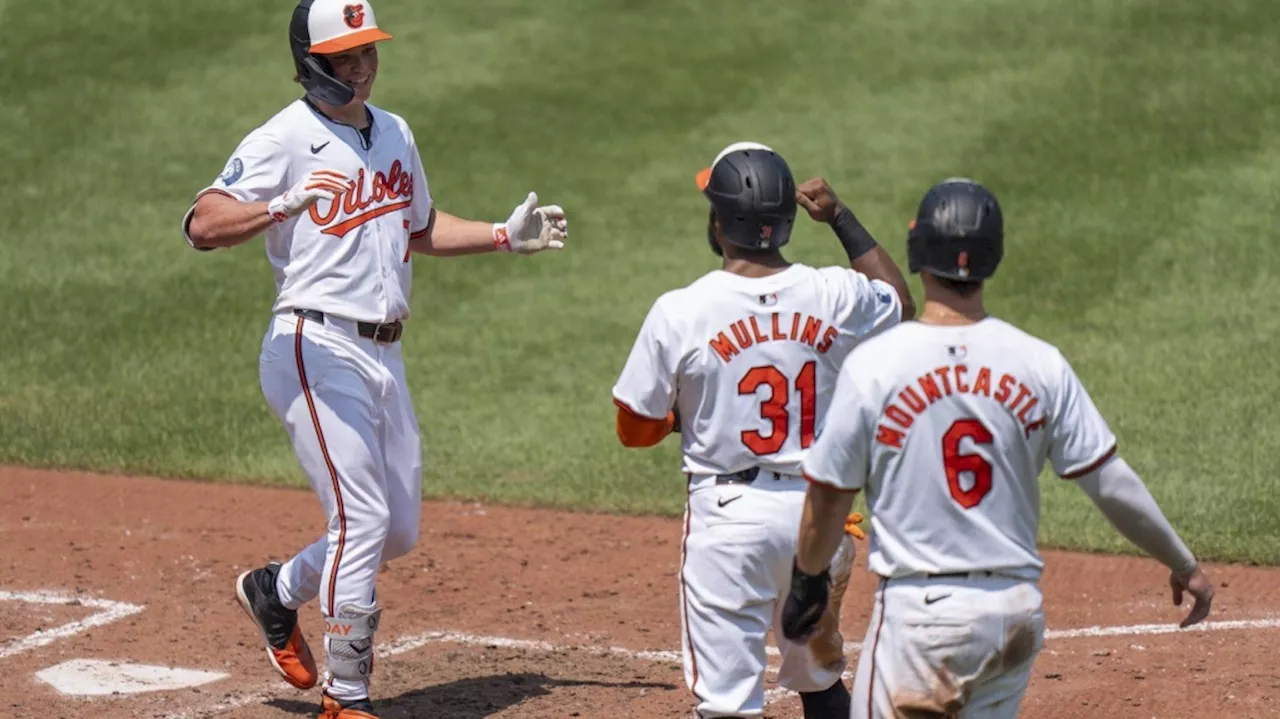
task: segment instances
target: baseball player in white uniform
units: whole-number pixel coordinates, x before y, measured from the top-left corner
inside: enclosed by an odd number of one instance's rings
[[[712,207],[707,237],[724,265],[685,288],[666,293],[653,304],[613,391],[619,439],[628,447],[653,446],[673,431],[680,433],[688,491],[680,575],[680,594],[685,677],[700,717],[754,717],[763,714],[767,637],[789,579],[805,485],[799,473],[801,459],[820,430],[838,368],[854,344],[915,312],[902,273],[822,180],[814,179],[797,188],[784,158],[759,143],[736,143],[724,149],[696,181]],[[841,678],[845,664],[836,606],[826,617],[823,637],[810,647],[778,640],[783,659],[778,683],[801,694],[807,719],[847,717],[849,694]],[[817,219],[831,224],[853,266],[815,268],[787,262],[778,250],[789,241],[798,201]],[[853,561],[853,542],[847,538],[835,571],[847,577]]]
[[[852,717],[1016,717],[1046,630],[1038,581],[1044,565],[1036,547],[1040,512],[1038,478],[1046,459],[1060,477],[1075,481],[1122,534],[1169,567],[1175,606],[1187,590],[1196,600],[1182,627],[1207,617],[1214,588],[1131,467],[1117,455],[1117,440],[1060,350],[985,312],[982,297],[983,281],[992,276],[1003,254],[1002,214],[993,194],[965,178],[948,180],[931,188],[921,202],[908,239],[909,270],[921,273],[926,302],[918,322],[904,323],[855,348],[842,368],[824,429],[802,464],[810,483],[792,585],[782,616],[784,635],[799,641],[814,627],[827,598],[826,564],[838,545],[840,524],[857,491],[865,490],[873,528],[867,566],[881,579],[854,683]]]
[[[379,566],[411,550],[419,534],[422,459],[419,429],[407,385],[399,341],[409,314],[413,253],[446,256],[493,252],[530,253],[563,247],[568,226],[559,206],[538,206],[532,192],[503,223],[468,221],[435,209],[413,134],[404,119],[367,103],[378,72],[377,42],[388,40],[367,0],[301,0],[291,17],[290,37],[298,79],[306,94],[246,136],[235,150],[223,173],[198,196],[182,222],[187,241],[199,250],[236,246],[264,233],[267,257],[274,270],[277,295],[260,353],[260,382],[265,398],[288,432],[297,457],[328,517],[328,533],[282,565],[274,563],[242,574],[236,581],[236,596],[259,630],[272,666],[294,687],[311,688],[319,679],[316,663],[297,626],[297,608],[317,596],[324,617],[327,670],[320,716],[327,719],[366,719],[373,716],[368,690],[374,655],[373,639],[381,611],[374,589]]]

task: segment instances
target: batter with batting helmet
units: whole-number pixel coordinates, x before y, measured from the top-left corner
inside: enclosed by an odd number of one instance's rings
[[[319,715],[324,719],[368,719],[373,716],[369,693],[381,607],[374,589],[379,566],[410,551],[419,536],[422,455],[419,428],[406,380],[400,340],[408,325],[414,254],[443,257],[491,252],[533,253],[563,247],[567,228],[564,212],[555,205],[539,206],[533,192],[501,223],[467,220],[435,209],[415,137],[405,119],[368,103],[379,71],[378,43],[389,40],[367,0],[302,0],[294,9],[288,32],[298,82],[306,93],[242,139],[221,174],[197,195],[182,224],[187,241],[198,250],[233,247],[264,234],[266,256],[274,271],[276,295],[260,350],[259,379],[266,401],[283,426],[327,518],[327,533],[283,564],[272,562],[238,576],[233,591],[259,633],[272,668],[294,687],[309,689],[320,680],[315,660],[297,624],[297,608],[316,598],[324,619],[327,666]]]
[[[824,180],[815,177],[797,187],[787,162],[775,150],[756,142],[729,144],[695,180],[709,207],[707,237],[721,265],[687,287],[662,294],[650,309],[613,390],[618,438],[626,447],[651,447],[673,432],[679,434],[688,491],[679,585],[685,678],[700,717],[754,717],[763,714],[767,640],[789,581],[805,487],[799,464],[822,428],[835,377],[845,356],[858,343],[914,314],[904,275]],[[783,658],[778,683],[801,694],[806,719],[848,719],[849,693],[841,678],[846,662],[838,625],[839,599],[852,568],[854,546],[850,536],[843,535],[839,555],[826,561],[837,581],[832,603],[818,613],[819,635],[806,644],[777,640]],[[779,249],[789,243],[800,205],[815,220],[831,226],[851,265],[818,268],[787,261]]]
[[[983,301],[984,284],[994,276],[1004,254],[1003,214],[994,194],[976,182],[956,177],[935,185],[924,195],[907,235],[909,269],[921,275],[926,303],[918,321],[899,325],[854,349],[841,370],[824,431],[802,463],[809,486],[791,588],[780,620],[785,637],[799,642],[816,630],[829,593],[828,561],[840,543],[840,528],[856,493],[864,490],[873,525],[867,567],[881,579],[854,681],[852,717],[957,716],[975,719],[1015,718],[1046,633],[1039,582],[1044,565],[1037,548],[1040,511],[1038,479],[1044,463],[1083,490],[1121,534],[1169,568],[1174,605],[1189,591],[1196,602],[1180,625],[1193,625],[1208,616],[1214,587],[1133,470],[1117,453],[1117,439],[1059,349],[987,313]]]

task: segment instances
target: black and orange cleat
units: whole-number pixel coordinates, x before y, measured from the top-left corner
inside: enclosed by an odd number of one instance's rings
[[[255,623],[266,649],[273,668],[290,684],[299,689],[311,689],[318,682],[318,671],[310,649],[297,624],[297,613],[281,604],[276,592],[276,580],[281,564],[272,562],[263,567],[242,573],[236,580],[236,596],[240,605]]]

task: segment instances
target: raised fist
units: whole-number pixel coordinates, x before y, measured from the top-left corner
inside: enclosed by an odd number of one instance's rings
[[[808,179],[797,187],[797,201],[808,213],[810,217],[816,221],[830,224],[835,218],[842,205],[838,197],[825,179],[820,177]]]

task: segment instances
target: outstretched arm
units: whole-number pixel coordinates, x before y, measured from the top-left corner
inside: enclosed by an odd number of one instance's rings
[[[1180,626],[1185,627],[1200,622],[1208,615],[1214,592],[1213,585],[1198,564],[1196,559],[1171,525],[1136,472],[1121,458],[1113,457],[1099,468],[1076,479],[1077,483],[1119,533],[1171,570],[1170,582],[1175,605],[1181,605],[1183,590],[1188,591],[1194,598],[1195,604]]]
[[[537,207],[537,193],[530,193],[524,202],[516,208],[505,223],[494,223],[464,219],[454,215],[436,210],[426,232],[410,239],[410,251],[435,256],[455,256],[497,252],[514,252],[529,254],[548,249],[562,249],[567,235],[567,222],[563,209],[555,205]]]

